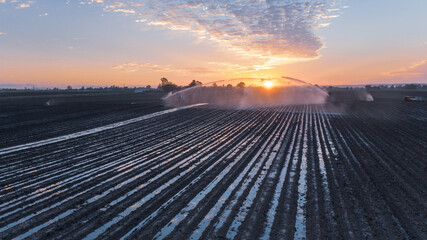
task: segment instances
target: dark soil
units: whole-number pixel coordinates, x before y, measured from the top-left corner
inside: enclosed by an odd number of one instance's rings
[[[0,152],[0,239],[28,238],[41,239],[121,239],[153,239],[157,238],[176,239],[200,238],[207,239],[427,239],[427,104],[423,102],[404,102],[382,92],[380,100],[372,102],[350,101],[335,102],[324,105],[303,105],[245,110],[222,109],[206,106],[181,110],[93,134],[45,145],[7,153]],[[136,104],[112,102],[69,103],[56,106],[26,105],[6,105],[0,114],[2,138],[1,148],[58,136],[132,118],[163,109],[158,99],[148,97],[144,103]]]

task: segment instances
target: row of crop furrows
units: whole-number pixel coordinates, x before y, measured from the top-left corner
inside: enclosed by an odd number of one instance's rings
[[[339,116],[331,117],[326,126],[332,134],[333,143],[339,150],[337,151],[339,163],[336,168],[345,179],[338,181],[347,188],[350,204],[354,209],[349,219],[353,219],[353,232],[358,234],[355,238],[386,236],[390,238],[396,237],[403,238],[421,238],[425,237],[426,224],[417,211],[426,212],[424,200],[426,192],[425,163],[423,168],[416,169],[417,166],[423,165],[421,156],[426,155],[425,148],[418,148],[417,144],[423,144],[423,140],[414,141],[408,134],[407,127],[402,131],[396,131],[395,124],[395,116],[379,112],[381,119],[365,117],[359,114],[350,116]],[[403,158],[409,153],[417,158]]]
[[[29,160],[25,154],[22,159],[19,155],[6,156],[6,159],[14,159],[17,166],[10,164],[2,169],[10,169],[10,176],[5,176],[3,184],[2,201],[7,208],[22,206],[27,207],[29,203],[34,203],[34,199],[39,201],[33,205],[38,206],[40,201],[45,199],[49,199],[57,193],[63,193],[69,191],[75,193],[79,186],[86,187],[92,178],[101,179],[109,176],[107,170],[114,171],[128,171],[135,161],[128,161],[141,155],[139,154],[146,154],[145,158],[156,156],[159,150],[161,150],[163,145],[173,148],[177,146],[162,139],[175,132],[180,133],[175,136],[184,139],[187,134],[192,133],[185,131],[185,124],[197,124],[197,117],[193,114],[189,114],[187,120],[180,126],[172,126],[178,129],[171,129],[173,122],[165,121],[157,121],[147,126],[145,122],[141,122],[145,125],[134,128],[130,131],[125,129],[120,129],[107,138],[100,138],[99,141],[90,141],[90,139],[76,139],[74,143],[70,144],[62,142],[58,144],[61,149],[59,153],[50,151],[44,153]],[[150,128],[155,125],[159,126],[158,132],[149,134]],[[172,121],[181,119],[170,116]],[[94,144],[83,144],[89,141]],[[26,164],[29,161],[37,164]],[[78,144],[83,145],[83,148],[79,148]],[[125,141],[117,141],[117,139],[122,139]],[[23,200],[28,202],[19,202],[19,200]],[[52,158],[49,153],[53,153]],[[120,161],[111,161],[115,159]]]
[[[114,238],[131,239],[210,238],[271,239],[333,238],[350,239],[373,238],[381,236],[408,238],[424,237],[425,224],[421,214],[416,215],[416,209],[425,213],[425,163],[417,159],[398,160],[405,156],[402,150],[425,155],[425,149],[402,143],[402,138],[408,138],[413,132],[411,124],[401,133],[395,132],[386,138],[384,134],[392,130],[394,120],[385,114],[381,115],[381,122],[368,122],[367,116],[338,114],[320,105],[307,105],[239,110],[189,109],[97,134],[1,156],[0,237],[22,239],[28,237],[78,239]],[[401,148],[392,148],[396,144],[402,144]]]
[[[220,175],[211,172],[211,177],[216,177],[217,181],[211,182],[205,179],[207,178],[204,176],[210,174],[206,171],[206,168],[204,172],[200,172],[197,174],[203,174],[194,179],[190,177],[194,177],[198,175],[189,174],[189,179],[194,184],[202,182],[208,183],[211,188],[207,188],[205,195],[203,197],[211,195],[211,191],[216,190],[211,186],[217,186],[219,179],[223,181],[223,177],[217,177],[222,175],[226,176],[229,174],[229,180],[234,179],[230,177],[235,175],[235,174],[239,174],[240,178],[237,178],[236,183],[244,180],[244,184],[241,184],[239,194],[233,195],[236,200],[227,203],[229,208],[235,208],[240,206],[239,218],[234,219],[230,226],[230,230],[226,234],[232,237],[236,235],[237,233],[235,229],[239,229],[239,225],[243,224],[243,221],[248,213],[246,209],[253,204],[252,203],[256,201],[254,195],[256,195],[261,185],[265,183],[264,179],[268,179],[273,180],[277,179],[278,173],[276,167],[272,167],[274,162],[277,167],[278,163],[280,165],[285,164],[275,158],[275,155],[279,149],[281,149],[282,143],[286,135],[287,137],[293,136],[293,140],[296,150],[293,151],[294,156],[291,158],[287,156],[288,166],[290,161],[292,161],[292,165],[293,167],[292,172],[297,172],[298,164],[301,164],[301,161],[305,161],[301,156],[301,151],[306,151],[307,140],[306,133],[304,133],[304,138],[302,136],[303,132],[303,128],[306,128],[307,122],[305,121],[305,125],[300,125],[298,134],[294,133],[293,135],[287,133],[287,131],[283,131],[284,126],[285,127],[284,123],[286,122],[286,129],[288,129],[291,123],[288,119],[277,116],[274,118],[271,117],[267,118],[270,122],[267,128],[264,126],[261,130],[257,127],[253,127],[256,131],[242,139],[244,145],[249,139],[257,139],[242,153],[240,153],[239,158],[235,159],[232,165],[233,167],[229,165],[223,170]],[[127,208],[120,214],[94,231],[93,231],[86,237],[91,238],[104,234],[103,233],[108,230],[111,231],[108,227],[113,226],[119,222],[128,215],[134,211],[135,206],[145,202],[150,199],[155,197],[152,193],[144,196],[141,200]],[[162,205],[161,209],[164,208],[164,205],[175,206],[175,201],[177,197],[183,196],[190,194],[194,195],[199,191],[195,191],[188,186],[182,186],[185,188],[179,191],[171,198]],[[148,226],[147,224],[150,220],[154,223],[159,224],[162,222],[157,219],[151,219],[157,215],[158,215],[158,210],[149,216],[146,221],[143,221],[130,231],[128,233],[133,234],[131,233],[137,231],[135,230],[141,231]],[[304,182],[300,180],[297,185],[299,185],[298,190],[302,189],[298,201],[298,206],[300,210],[304,207],[304,196],[305,194],[302,190],[304,189]],[[249,166],[246,166],[244,171],[241,173],[242,167],[235,168],[233,169],[234,165],[238,164],[242,166],[242,161],[238,161],[242,158],[247,161],[252,158],[247,157],[248,152],[250,152],[254,158],[250,162]],[[242,142],[238,142],[233,148],[227,150],[229,154],[235,154],[232,156],[236,156],[242,148]],[[167,190],[167,186],[171,186],[178,180],[176,175],[174,178],[170,179],[170,177],[165,179],[169,179],[167,184],[160,185],[160,190]],[[140,191],[141,186],[138,188],[125,195],[127,197],[122,197],[118,200],[114,200],[114,204],[107,205],[110,207],[118,202],[126,200],[128,196],[136,193],[136,191]],[[58,216],[52,220],[50,220],[48,226],[52,225],[52,221],[55,222],[63,218],[65,214],[69,212],[68,210],[66,213]],[[304,219],[300,224],[299,222],[304,213],[300,211],[299,216],[296,221],[298,225],[304,225]],[[31,234],[47,226],[42,224],[41,227],[37,227],[27,232],[31,233]],[[165,220],[172,217],[172,215],[160,214]],[[234,190],[232,189],[225,192],[226,193],[220,192],[217,194],[229,194]],[[263,122],[258,119],[253,123],[257,123],[260,127]],[[189,211],[187,207],[183,209],[177,209],[174,211],[185,211],[183,212]],[[219,157],[218,152],[215,145],[213,153],[218,155],[217,158]],[[190,160],[193,160],[195,156],[193,154],[190,158],[186,159],[185,163]],[[161,178],[157,176],[150,182],[153,182]],[[78,221],[82,219],[78,215],[74,221]],[[60,203],[56,203],[55,206],[62,206],[63,201]],[[230,141],[229,136],[225,136],[224,140]],[[291,194],[295,195],[293,191],[288,191],[287,195]],[[183,215],[178,215],[172,219],[178,219]],[[223,213],[222,217],[228,218],[227,214]],[[187,170],[189,172],[194,171],[193,167]],[[282,119],[280,124],[277,123],[277,119]],[[106,194],[101,194],[101,196],[105,196],[109,194],[108,190]],[[263,140],[266,136],[269,136],[267,141]],[[216,169],[210,166],[207,170],[211,169],[212,170]],[[230,175],[232,170],[235,171],[234,175]],[[117,227],[113,227],[112,229],[117,232]],[[199,202],[199,199],[191,201],[192,202]],[[291,182],[294,178],[291,176],[289,178]],[[276,190],[276,195],[282,191]],[[243,197],[246,197],[244,202],[242,204]],[[220,165],[221,161],[214,163]],[[299,234],[304,234],[299,230],[298,230]],[[210,200],[211,204],[216,201]],[[256,159],[261,160],[261,162],[257,162]],[[187,194],[184,190],[190,191]],[[275,133],[274,137],[270,133]],[[282,175],[286,171],[281,171]],[[138,230],[139,225],[142,230]],[[254,147],[257,151],[253,150],[251,151]],[[143,188],[147,185],[145,182]],[[157,192],[162,193],[160,192],[158,187]],[[200,198],[200,192],[197,196]],[[98,195],[96,199],[97,201],[99,199]],[[302,123],[304,120],[299,119]],[[288,230],[293,228],[287,227]],[[270,110],[268,114],[272,114]],[[271,120],[275,118],[275,122]],[[268,170],[269,174],[267,174],[266,170]],[[107,233],[111,236],[111,232]],[[291,195],[286,197],[291,198]],[[270,228],[267,223],[267,228]],[[271,189],[273,185],[270,184]],[[90,200],[87,202],[92,203]],[[280,128],[276,127],[280,125]],[[281,150],[282,154],[284,150]],[[224,156],[220,157],[224,159]],[[275,175],[271,172],[275,172]],[[268,195],[268,192],[264,193]],[[63,222],[59,223],[63,225]],[[199,230],[194,232],[200,232]],[[272,223],[271,219],[269,222]],[[284,158],[280,160],[285,160]],[[299,179],[304,179],[303,177]],[[173,221],[176,223],[178,221]],[[203,224],[200,225],[203,227]],[[304,228],[301,229],[304,231]],[[302,141],[304,140],[304,144]],[[205,148],[203,152],[205,152]],[[108,215],[112,215],[111,213]],[[197,214],[200,215],[201,213]]]
[[[100,176],[99,174],[105,175],[104,170],[109,169],[121,170],[124,168],[118,168],[116,162],[111,162],[111,159],[118,158],[122,158],[122,162],[132,164],[128,160],[144,152],[149,157],[157,154],[158,151],[165,147],[175,147],[170,142],[162,139],[171,134],[178,133],[177,137],[183,138],[191,132],[184,133],[186,124],[190,124],[198,119],[195,114],[189,114],[187,120],[180,124],[172,127],[170,122],[167,120],[156,119],[156,123],[152,123],[142,122],[140,127],[130,126],[134,131],[131,133],[120,129],[108,137],[92,139],[83,139],[83,142],[92,142],[88,145],[79,143],[80,139],[76,139],[74,144],[63,145],[64,142],[57,143],[62,149],[58,151],[48,151],[30,158],[25,153],[22,157],[18,154],[5,156],[5,159],[17,159],[13,162],[1,167],[4,171],[1,181],[3,188],[1,192],[2,201],[5,203],[0,206],[7,205],[13,207],[18,206],[17,200],[24,199],[33,201],[33,198],[28,199],[28,192],[32,192],[35,198],[40,198],[42,195],[39,190],[46,194],[53,194],[55,189],[59,191],[62,187],[73,186],[78,182],[80,186],[89,181],[92,176]],[[158,132],[150,132],[149,128],[155,124],[159,126]],[[170,121],[181,119],[170,115]],[[120,142],[116,141],[116,138],[124,139]],[[144,148],[140,151],[137,151],[138,148]],[[19,205],[26,206],[25,202]],[[7,202],[7,200],[13,200],[13,202]],[[145,138],[141,141],[142,135]],[[79,144],[84,147],[78,147]],[[151,146],[147,145],[147,141]]]
[[[31,202],[36,209],[28,209],[28,202],[17,203],[23,207],[11,214],[2,210],[5,223],[1,230],[13,235],[13,229],[19,229],[19,233],[33,222],[41,223],[45,219],[55,216],[55,212],[62,213],[50,220],[47,225],[41,225],[29,231],[31,234],[63,218],[71,212],[67,211],[63,214],[64,205],[74,205],[65,203],[80,201],[84,201],[81,196],[91,197],[82,204],[93,208],[92,202],[103,204],[103,196],[114,197],[110,192],[117,192],[121,189],[126,192],[131,183],[139,188],[134,193],[142,193],[141,189],[146,186],[138,186],[138,182],[150,180],[157,184],[160,179],[167,179],[183,170],[182,165],[187,163],[204,146],[218,145],[223,141],[228,140],[232,133],[241,135],[240,128],[244,127],[241,122],[255,116],[234,116],[242,112],[225,113],[221,116],[214,112],[204,119],[191,118],[181,134],[176,134],[166,131],[165,135],[156,142],[149,141],[141,146],[140,152],[133,145],[126,157],[118,158],[116,154],[110,155],[110,159],[105,161],[109,166],[102,165],[83,170],[89,171],[88,176],[79,166],[75,167],[75,163],[70,165],[69,170],[79,169],[75,173],[67,174],[67,170],[62,173],[69,178],[58,183],[48,182],[53,179],[58,179],[56,169],[41,174],[42,178],[48,181],[42,186],[37,182],[35,183],[36,191],[26,191],[21,188],[15,189],[24,196],[21,200],[26,201],[29,193],[33,198]],[[120,143],[120,134],[126,136],[133,131],[129,129],[120,132],[115,141]],[[143,135],[138,135],[140,141],[144,139],[149,140]],[[172,121],[168,124],[175,128],[176,122]],[[90,157],[85,156],[85,161],[91,161]],[[257,117],[250,121],[255,125]],[[3,207],[10,209],[8,204],[3,204]],[[212,138],[218,138],[218,141],[211,142]],[[44,191],[45,185],[49,188],[55,188]],[[223,126],[222,130],[218,132],[218,126]],[[13,182],[7,185],[13,188]],[[41,199],[40,194],[47,194]],[[101,194],[92,195],[103,190]],[[258,116],[262,113],[251,113]],[[146,146],[154,142],[154,146]],[[117,198],[115,204],[120,203],[122,199],[117,202]],[[11,199],[16,200],[15,194]],[[203,150],[203,154],[210,153]],[[1,197],[8,197],[4,193]],[[212,146],[213,153],[216,147]],[[115,161],[121,163],[114,165]],[[132,143],[125,141],[128,145]],[[91,187],[87,188],[89,182]],[[17,193],[11,191],[12,195]],[[107,173],[105,168],[109,169]]]
[[[0,160],[2,177],[0,179],[6,179],[11,180],[10,176],[21,178],[28,178],[24,174],[37,174],[42,172],[42,167],[52,165],[53,168],[58,169],[58,162],[63,166],[70,164],[75,164],[77,159],[85,158],[94,155],[101,156],[102,153],[112,153],[113,150],[118,150],[112,154],[121,152],[125,148],[131,148],[135,143],[140,144],[145,143],[134,139],[136,136],[143,135],[150,137],[150,141],[156,141],[160,135],[156,133],[162,130],[162,136],[179,129],[178,126],[183,126],[191,120],[196,121],[200,118],[194,110],[188,110],[182,113],[184,115],[173,114],[166,116],[157,117],[156,121],[148,120],[142,121],[129,127],[134,130],[130,132],[122,128],[113,129],[107,132],[100,132],[95,136],[91,135],[40,147],[8,154],[3,156]],[[177,125],[173,122],[180,121],[185,117],[184,121]],[[123,138],[121,142],[113,142],[118,138]],[[89,144],[80,144],[82,143],[91,143]],[[72,155],[75,153],[79,155]]]
[[[131,175],[122,179],[120,183],[114,182],[110,188],[105,189],[103,193],[93,196],[82,204],[88,206],[79,206],[80,210],[85,208],[84,214],[87,215],[87,210],[96,208],[94,202],[111,207],[118,204],[122,208],[130,205],[134,195],[136,197],[140,195],[145,197],[139,201],[143,201],[154,197],[161,193],[167,196],[180,189],[168,189],[168,186],[174,186],[174,182],[186,177],[188,182],[199,173],[198,179],[206,180],[199,175],[203,173],[204,168],[211,166],[213,162],[220,166],[225,167],[225,162],[218,161],[221,151],[218,150],[219,147],[225,151],[236,154],[243,151],[241,143],[245,143],[247,139],[260,138],[260,129],[266,131],[262,119],[269,119],[271,128],[272,122],[271,112],[259,111],[254,111],[249,114],[240,112],[232,112],[228,120],[224,113],[213,122],[215,119],[208,116],[207,119],[211,120],[209,129],[205,120],[200,122],[196,121],[192,123],[189,131],[185,131],[186,136],[182,138],[184,142],[180,141],[175,136],[171,142],[177,143],[176,148],[166,149],[160,149],[165,152],[155,159],[151,159],[147,162],[140,158],[138,162],[131,162],[127,161],[121,166],[123,174],[118,174],[112,170],[113,175],[103,174],[111,177],[95,186],[93,182],[100,178],[99,172],[105,173],[105,169],[100,169],[95,178],[91,178],[79,171],[77,175],[70,174],[65,181],[74,181],[80,184],[72,184],[62,189],[57,189],[44,191],[40,191],[45,186],[53,188],[66,186],[62,180],[60,184],[49,182],[57,176],[56,170],[43,173],[40,175],[47,183],[38,184],[39,180],[34,184],[38,189],[32,192],[21,188],[16,189],[18,193],[14,191],[8,193],[13,195],[12,199],[19,199],[15,194],[24,194],[21,200],[25,201],[29,197],[33,197],[31,201],[36,209],[26,209],[31,208],[31,204],[25,202],[19,203],[15,203],[12,213],[6,211],[13,209],[7,207],[15,202],[12,202],[3,205],[3,219],[7,220],[4,227],[0,229],[7,232],[8,236],[13,236],[20,233],[35,222],[43,224],[39,225],[20,236],[24,237],[42,230],[48,225],[50,230],[52,225],[66,217],[72,222],[81,220],[81,217],[63,206],[72,201],[85,193],[91,193],[99,186],[106,186],[105,182],[109,182],[114,181],[111,176],[115,179],[120,179],[120,175]],[[131,183],[136,182],[139,178],[143,179],[144,175],[148,175],[142,185],[133,184],[134,189],[122,195],[118,188],[122,187],[126,191],[130,189]],[[83,185],[80,178],[86,178],[93,186],[90,188],[79,188],[75,185]],[[148,165],[148,162],[155,163],[151,166],[147,166],[146,171],[141,173],[142,166],[134,166],[138,164]],[[109,197],[111,200],[118,196],[122,196],[106,205],[105,198]],[[149,194],[149,189],[155,190],[157,186],[157,190]],[[68,191],[72,192],[68,195],[63,196]],[[186,170],[182,165],[189,166]],[[168,140],[172,138],[169,132]],[[21,206],[17,212],[16,206]],[[196,169],[193,164],[200,166]],[[115,192],[119,193],[118,195],[111,194]],[[147,194],[143,195],[145,188]],[[136,178],[134,173],[139,173]],[[8,185],[13,187],[13,182]],[[192,140],[187,136],[193,136]],[[1,197],[7,197],[6,193]],[[239,113],[241,116],[234,116]],[[187,146],[182,144],[187,142]],[[43,223],[44,218],[47,223]],[[15,229],[20,229],[17,231],[12,231]],[[190,131],[194,129],[193,134]],[[23,178],[24,184],[26,178]],[[148,181],[153,184],[147,184]],[[149,176],[150,172],[154,173]],[[98,233],[103,231],[97,230]],[[123,202],[131,202],[128,204]],[[113,223],[116,221],[111,219]],[[234,161],[240,164],[239,161]],[[91,168],[88,171],[95,169]],[[53,195],[48,195],[52,192]],[[79,191],[72,191],[76,189]],[[70,217],[74,215],[75,218]],[[59,224],[62,225],[63,221]]]
[[[17,116],[16,122],[12,119],[7,119],[7,122],[1,125],[0,130],[4,133],[0,139],[0,147],[6,147],[24,143],[27,141],[34,141],[46,138],[53,137],[86,129],[96,127],[103,124],[106,124],[131,118],[143,113],[148,113],[157,111],[161,108],[157,106],[150,107],[134,107],[126,109],[118,109],[114,108],[110,109],[95,110],[79,111],[66,114],[52,115],[47,113],[46,115],[34,113],[36,115],[40,115],[38,118],[32,119],[31,116]],[[24,120],[29,118],[32,120]]]
[[[76,114],[83,115],[96,114],[114,111],[146,108],[146,105],[114,104],[116,105],[94,104],[86,104],[81,104],[62,105],[50,107],[38,105],[28,105],[6,106],[2,106],[2,109],[0,117],[0,122],[2,125],[7,124],[11,126],[18,124],[28,125],[40,122],[53,121],[64,119],[76,116]]]
[[[402,236],[412,238],[426,238],[427,226],[425,219],[425,215],[419,213],[427,212],[427,205],[425,201],[427,194],[426,176],[427,164],[425,161],[426,151],[425,147],[427,143],[424,138],[413,138],[412,135],[418,127],[410,124],[411,119],[399,122],[402,126],[400,131],[395,125],[393,121],[374,121],[374,124],[366,125],[357,120],[359,116],[354,116],[353,121],[341,120],[338,124],[343,124],[345,133],[353,144],[349,145],[353,152],[357,153],[360,164],[368,176],[375,189],[380,195],[387,207],[389,214],[389,219],[393,219],[390,224],[390,229],[396,229]],[[384,115],[383,118],[388,119],[394,116]]]
[[[427,136],[423,133],[427,130],[427,126],[425,123],[427,119],[427,109],[424,105],[424,109],[416,105],[393,104],[387,103],[379,104],[362,105],[360,106],[356,105],[352,116],[356,117],[359,119],[372,120],[367,123],[370,124],[376,124],[376,127],[386,127],[382,124],[385,120],[388,124],[393,124],[388,130],[394,131],[398,134],[406,133],[405,140],[410,141],[421,142],[418,140],[427,141]],[[376,119],[381,121],[371,121]]]

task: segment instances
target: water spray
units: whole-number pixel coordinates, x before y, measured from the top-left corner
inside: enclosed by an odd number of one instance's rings
[[[327,97],[328,95],[329,94],[322,89],[317,86],[312,84],[299,79],[288,77],[282,76],[282,78],[289,80],[298,82],[302,83],[307,84],[313,88],[314,89],[325,95]]]
[[[199,103],[207,103],[221,107],[240,107],[267,106],[306,104],[320,104],[325,103],[328,95],[325,91],[314,85],[298,79],[289,77],[283,77],[279,78],[238,78],[226,80],[220,80],[207,83],[187,88],[177,92],[168,94],[164,99],[166,105],[174,107]],[[233,83],[239,82],[244,82],[248,87],[228,87]],[[297,86],[297,84],[284,84],[283,79],[297,83],[303,84],[303,86]],[[220,82],[225,83],[229,83],[228,86],[221,86],[211,87],[215,84]]]

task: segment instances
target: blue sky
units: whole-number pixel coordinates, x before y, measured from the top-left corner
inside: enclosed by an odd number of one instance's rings
[[[412,0],[404,1],[390,0],[304,1],[300,0],[184,1],[180,0],[158,1],[132,1],[84,0],[80,1],[16,0],[0,0],[0,84],[24,84],[29,83],[41,86],[68,85],[155,85],[162,76],[180,84],[185,84],[195,79],[205,82],[221,79],[245,77],[276,77],[287,75],[320,84],[349,84],[427,82],[427,4],[426,0]]]

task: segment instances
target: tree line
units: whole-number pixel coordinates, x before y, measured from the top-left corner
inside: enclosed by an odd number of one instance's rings
[[[195,80],[192,80],[188,85],[184,86],[179,86],[176,84],[163,77],[163,78],[160,79],[160,83],[158,87],[158,89],[162,89],[165,92],[175,92],[183,89],[192,87],[199,86],[203,85],[203,83],[199,81]],[[237,88],[242,89],[246,87],[246,85],[244,82],[240,82],[234,86],[230,84],[229,84],[225,86],[224,84],[223,87],[230,88]],[[217,87],[219,86],[215,83],[213,83],[212,85],[213,87]]]

